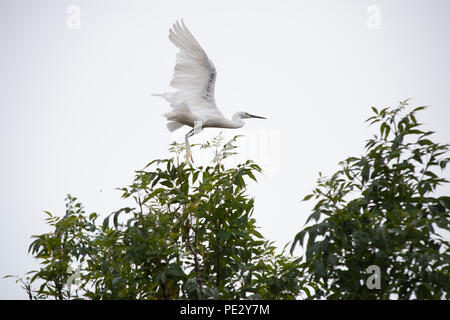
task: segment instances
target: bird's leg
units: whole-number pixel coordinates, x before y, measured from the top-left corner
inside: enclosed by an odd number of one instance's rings
[[[188,138],[194,135],[194,129],[191,129],[185,136],[185,140],[187,148],[186,154],[185,156],[186,162],[194,162],[192,155]]]
[[[188,138],[193,136],[194,135],[199,133],[203,130],[203,126],[204,122],[201,120],[199,120],[194,122],[194,126],[193,129],[188,132],[185,136],[185,141],[187,146],[186,161],[189,162],[191,161],[193,163],[194,161],[192,155]]]

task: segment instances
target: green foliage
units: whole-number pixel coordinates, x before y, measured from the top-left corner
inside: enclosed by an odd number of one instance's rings
[[[101,223],[96,223],[97,213],[87,216],[81,204],[74,197],[68,196],[66,215],[60,219],[49,214],[47,221],[54,231],[36,237],[29,250],[42,264],[42,269],[33,272],[31,283],[41,281],[40,288],[31,292],[33,298],[41,299],[53,297],[57,299],[232,299],[295,299],[302,291],[303,285],[301,267],[298,260],[288,256],[284,252],[277,254],[275,247],[258,232],[253,214],[255,200],[245,195],[248,179],[257,181],[255,175],[262,170],[251,160],[228,169],[221,161],[233,153],[235,138],[221,147],[223,138],[219,137],[201,147],[214,150],[214,165],[194,167],[178,159],[185,146],[173,143],[170,150],[175,154],[175,158],[152,161],[142,170],[136,172],[136,177],[130,186],[120,189],[124,198],[134,199],[135,207],[126,207],[112,213]],[[67,284],[78,265],[81,269],[76,278],[80,281],[75,291],[70,289]]]
[[[39,290],[33,292],[30,290],[28,294],[36,299],[41,299],[51,296],[61,300],[71,298],[71,294],[66,285],[71,275],[71,264],[75,261],[84,262],[86,258],[93,250],[91,246],[91,242],[97,229],[95,222],[97,218],[97,213],[92,213],[87,218],[81,203],[77,202],[77,198],[68,195],[66,201],[66,214],[61,218],[54,216],[49,212],[45,211],[47,216],[46,221],[54,230],[53,232],[40,235],[33,236],[34,240],[29,247],[29,251],[35,258],[39,260],[43,267],[38,271],[32,271],[28,273],[34,274],[30,281],[30,289],[33,282],[38,279],[42,281]]]
[[[367,120],[372,124],[379,123],[379,134],[367,141],[365,154],[361,157],[351,157],[340,163],[341,169],[329,178],[320,176],[317,187],[303,200],[316,199],[316,203],[307,221],[309,225],[296,235],[291,252],[297,243],[306,248],[305,263],[311,281],[315,282],[315,297],[334,299],[387,299],[396,297],[400,299],[450,299],[450,258],[449,243],[440,237],[438,229],[450,231],[450,197],[436,197],[432,195],[438,186],[449,181],[438,176],[439,170],[445,168],[450,158],[445,156],[449,146],[433,142],[430,138],[433,132],[421,130],[415,114],[426,107],[418,107],[406,113],[409,104],[405,100],[398,108],[373,109],[374,115]],[[381,289],[369,289],[365,281],[370,275],[365,270],[371,265],[378,265],[381,271]]]
[[[335,299],[450,299],[450,244],[440,236],[441,231],[450,231],[450,197],[434,195],[437,187],[449,181],[439,176],[450,160],[446,155],[449,146],[436,143],[431,140],[432,131],[422,131],[415,114],[426,107],[410,108],[405,100],[397,108],[373,109],[374,115],[366,121],[378,125],[376,135],[366,143],[364,156],[350,157],[340,163],[340,169],[330,177],[319,176],[318,185],[303,199],[316,201],[305,227],[297,234],[291,247],[291,255],[297,244],[305,248],[305,256],[295,258],[286,253],[286,247],[279,253],[274,245],[260,234],[253,217],[254,199],[247,196],[247,186],[262,170],[251,160],[229,168],[223,164],[224,159],[235,154],[236,137],[224,144],[221,136],[199,147],[204,151],[213,150],[213,159],[211,165],[195,167],[179,160],[187,146],[175,143],[169,146],[174,158],[151,161],[143,170],[137,171],[132,185],[120,189],[122,197],[133,201],[134,205],[117,210],[100,222],[96,213],[87,215],[81,203],[74,197],[68,195],[65,216],[58,217],[46,212],[51,232],[34,236],[28,251],[42,264],[39,270],[29,272],[25,278],[16,277],[16,281],[25,289],[30,299],[294,299],[301,297]],[[368,288],[368,266],[380,267],[380,288]]]

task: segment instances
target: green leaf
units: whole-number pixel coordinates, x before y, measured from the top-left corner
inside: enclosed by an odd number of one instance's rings
[[[367,182],[369,179],[370,173],[370,169],[369,165],[366,160],[361,171],[361,175],[362,179],[363,182]]]
[[[109,226],[109,216],[107,217],[103,220],[103,224],[102,225],[103,230],[106,230]]]
[[[173,188],[173,182],[169,180],[165,180],[161,182],[160,183],[160,184],[169,188]]]
[[[423,140],[419,140],[418,143],[418,144],[423,146],[424,145],[433,145],[433,142],[431,140],[427,139],[421,139]]]
[[[257,237],[257,238],[262,239],[264,238],[262,234],[257,231],[257,230],[254,229],[250,232]]]
[[[186,276],[182,269],[179,265],[175,263],[170,263],[172,264],[169,264],[166,270],[167,275],[183,278]]]
[[[247,174],[250,178],[256,182],[257,182],[257,180],[253,173],[249,170],[247,173]]]
[[[374,113],[378,115],[378,110],[376,108],[372,106],[371,109],[372,109]]]
[[[225,230],[220,230],[218,233],[219,242],[220,240],[223,243],[229,240],[231,236],[231,233]]]

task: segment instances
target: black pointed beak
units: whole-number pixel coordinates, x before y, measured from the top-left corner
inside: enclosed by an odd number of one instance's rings
[[[248,114],[248,116],[252,118],[263,119],[267,119],[267,118],[259,116]]]

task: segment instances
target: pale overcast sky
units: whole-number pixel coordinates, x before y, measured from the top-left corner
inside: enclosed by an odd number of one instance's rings
[[[181,17],[217,67],[216,102],[227,116],[240,109],[266,117],[270,120],[249,120],[243,129],[223,132],[228,138],[239,133],[248,135],[241,145],[244,153],[262,165],[267,174],[249,188],[249,193],[256,198],[255,217],[263,235],[282,246],[293,238],[303,225],[312,204],[299,202],[314,187],[319,171],[329,175],[337,169],[337,163],[350,155],[359,156],[372,131],[363,121],[371,115],[370,106],[385,107],[409,97],[414,105],[433,105],[419,116],[426,128],[437,132],[434,139],[442,143],[450,143],[450,33],[450,1],[373,0],[285,1],[228,1],[46,0],[36,1],[0,0],[0,49],[0,277],[6,274],[22,274],[39,266],[27,253],[31,235],[46,232],[43,210],[64,215],[64,198],[68,192],[80,198],[88,212],[96,211],[104,215],[126,205],[115,188],[130,184],[135,171],[155,158],[168,156],[168,144],[187,130],[171,136],[161,115],[170,106],[149,94],[168,90],[177,51],[168,39],[168,29]],[[0,299],[21,299],[27,296],[12,279],[0,280]],[[194,143],[202,142],[219,131],[212,130],[191,138]],[[201,152],[194,153],[194,158],[203,158]],[[449,194],[450,188],[446,187],[439,192]],[[79,26],[75,19],[80,12]]]

